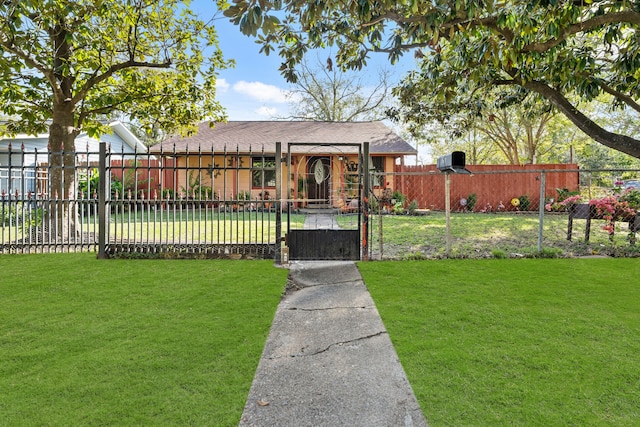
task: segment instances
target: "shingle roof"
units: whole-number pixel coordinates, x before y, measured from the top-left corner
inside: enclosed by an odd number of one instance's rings
[[[370,154],[415,155],[418,151],[381,122],[327,122],[305,121],[232,121],[224,123],[217,123],[212,129],[207,121],[199,124],[197,133],[188,137],[173,136],[163,142],[150,147],[150,152],[157,153],[161,151],[183,153],[187,151],[207,153],[224,151],[233,152],[237,150],[242,153],[253,152],[261,152],[274,153],[276,142],[281,142],[283,153],[287,153],[287,143],[316,143],[324,147],[314,148],[314,152],[323,153],[339,152],[344,153],[357,152],[357,147],[339,147],[330,145],[343,143],[358,144],[370,142]],[[292,152],[306,152],[310,147],[292,146]]]

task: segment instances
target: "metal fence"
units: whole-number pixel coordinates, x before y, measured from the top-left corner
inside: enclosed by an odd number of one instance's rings
[[[468,166],[473,173],[465,176],[450,174],[450,211],[446,210],[446,174],[438,172],[434,167],[428,170],[407,170],[376,175],[373,180],[381,184],[374,192],[371,203],[370,230],[370,259],[490,258],[590,256],[597,255],[620,256],[639,256],[640,251],[635,242],[639,221],[634,211],[614,213],[611,219],[595,205],[602,201],[633,199],[640,204],[640,188],[633,191],[626,189],[623,181],[640,177],[639,170],[617,170],[543,169],[534,165],[520,170],[484,170]],[[383,188],[386,181],[401,183],[396,189]]]
[[[274,194],[270,197],[266,180],[238,179],[241,174],[257,177],[275,173],[276,163],[254,162],[243,166],[238,152],[204,153],[115,153],[109,151],[107,144],[101,143],[99,152],[26,152],[23,148],[9,151],[0,160],[0,253],[33,253],[94,251],[104,256],[142,257],[147,256],[234,257],[261,257],[274,258],[280,243],[280,205]],[[258,151],[248,156],[264,157],[264,152]]]
[[[134,257],[253,257],[278,259],[285,230],[308,227],[309,217],[302,208],[308,200],[284,195],[287,186],[280,181],[281,192],[274,183],[276,176],[289,176],[294,170],[282,173],[279,156],[266,155],[261,147],[248,153],[223,152],[113,153],[102,143],[100,152],[27,152],[22,148],[0,153],[0,254],[92,251],[107,256]],[[637,256],[639,245],[634,244],[639,221],[635,215],[616,213],[613,219],[591,209],[577,209],[615,194],[619,198],[625,190],[619,182],[640,177],[639,170],[579,170],[575,165],[556,167],[536,165],[515,170],[467,166],[474,174],[466,176],[446,175],[432,168],[405,169],[373,174],[367,234],[368,259],[465,258],[598,255]],[[361,200],[354,196],[357,179],[330,185],[330,211],[340,213],[334,218],[341,229],[359,229]],[[447,176],[450,180],[449,209],[445,206]]]

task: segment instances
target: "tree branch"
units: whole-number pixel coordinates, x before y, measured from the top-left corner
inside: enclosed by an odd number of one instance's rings
[[[636,111],[640,112],[640,105],[634,99],[629,96],[618,91],[617,91],[600,80],[599,84],[602,89],[606,92],[612,95],[616,98],[619,99]]]
[[[539,94],[545,98],[569,119],[577,127],[596,141],[606,146],[625,153],[640,159],[640,140],[608,131],[597,124],[581,112],[564,97],[562,93],[546,84],[539,81],[532,80],[525,83],[520,82],[520,86]]]
[[[75,95],[72,100],[72,102],[76,103],[85,98],[90,90],[98,84],[106,80],[118,72],[128,68],[161,68],[168,69],[171,65],[171,61],[167,61],[163,63],[141,62],[133,60],[129,60],[121,63],[115,64],[108,68],[104,73],[94,76],[87,80],[80,90]]]
[[[607,24],[620,23],[627,23],[636,25],[640,25],[640,13],[630,10],[629,11],[615,12],[597,16],[569,26],[560,32],[558,38],[549,40],[545,42],[536,43],[532,43],[523,47],[522,52],[544,52],[551,48],[556,46],[562,42],[569,36],[582,32],[589,31]]]

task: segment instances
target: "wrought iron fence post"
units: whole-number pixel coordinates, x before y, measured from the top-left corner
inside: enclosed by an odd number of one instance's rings
[[[282,261],[282,245],[281,241],[282,229],[282,193],[281,189],[282,185],[282,157],[281,142],[276,142],[275,151],[275,167],[276,171],[275,176],[275,187],[276,195],[275,193],[276,205],[276,224],[275,239],[276,243],[275,262],[279,265]]]
[[[369,142],[363,142],[362,164],[361,175],[363,179],[362,210],[363,217],[362,222],[362,256],[364,261],[369,261],[369,243],[368,239],[369,233],[369,208],[370,186],[369,155]]]
[[[99,176],[98,201],[98,214],[99,218],[98,225],[98,259],[106,259],[106,235],[107,231],[106,222],[107,196],[107,190],[108,180],[106,162],[106,142],[100,142],[99,147]]]

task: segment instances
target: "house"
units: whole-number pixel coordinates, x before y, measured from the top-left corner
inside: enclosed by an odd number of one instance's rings
[[[46,165],[49,161],[48,134],[34,136],[30,135],[18,135],[14,137],[5,137],[0,139],[0,194],[25,194],[35,191],[37,179],[36,175],[46,173]],[[111,134],[104,134],[97,138],[90,137],[86,132],[81,133],[75,140],[76,162],[77,166],[98,164],[99,142],[108,142],[112,154],[111,159],[123,159],[134,153],[146,153],[147,148],[122,122],[116,121],[109,124],[112,130]]]
[[[177,171],[174,188],[189,190],[195,181],[208,187],[220,199],[250,198],[254,200],[272,197],[275,193],[276,180],[274,167],[276,155],[284,159],[291,154],[290,166],[283,165],[282,195],[289,189],[289,198],[297,203],[345,206],[357,195],[357,176],[359,160],[359,150],[363,142],[368,142],[372,169],[378,172],[392,172],[396,162],[404,164],[404,156],[416,156],[418,151],[381,122],[253,121],[230,121],[212,126],[207,122],[199,124],[197,133],[187,137],[174,136],[150,148],[150,152],[164,158],[172,157]],[[394,187],[393,177],[379,179],[372,185],[375,191]],[[201,170],[204,165],[211,173],[195,178],[190,172]],[[276,153],[276,141],[281,143],[281,153]]]

